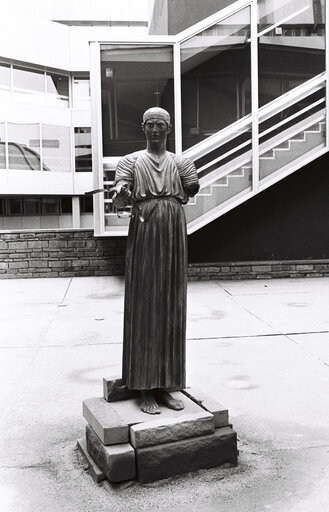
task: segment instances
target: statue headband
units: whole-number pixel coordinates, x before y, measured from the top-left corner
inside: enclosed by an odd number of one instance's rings
[[[159,107],[152,107],[144,112],[143,117],[143,123],[144,123],[149,119],[153,118],[157,118],[161,119],[166,122],[169,127],[170,125],[170,117],[169,113],[165,110]]]

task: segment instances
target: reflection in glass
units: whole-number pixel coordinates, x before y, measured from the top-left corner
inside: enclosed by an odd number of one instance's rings
[[[92,161],[91,138],[91,127],[74,127],[75,147],[75,172],[92,172]]]
[[[47,98],[47,103],[53,106],[62,107],[69,107],[69,78],[68,76],[51,73],[47,72],[46,76]]]
[[[74,108],[82,110],[90,110],[90,81],[89,77],[75,76],[73,82],[73,90]]]
[[[21,198],[11,197],[13,198],[9,198],[7,203],[8,213],[10,215],[22,215],[23,213],[23,207],[22,198]]]
[[[53,125],[42,125],[42,149],[43,161],[51,171],[58,171],[69,172],[71,169],[71,158],[70,135],[70,129],[69,127]]]
[[[25,197],[23,202],[24,208],[24,215],[28,216],[35,215],[39,215],[41,210],[40,202],[40,198],[38,197]]]
[[[245,9],[182,43],[181,48],[182,90],[183,147],[183,150],[188,148],[232,123],[250,113],[250,46],[249,42],[250,32],[250,8]]]
[[[101,78],[102,100],[103,146],[103,156],[118,156],[145,148],[145,137],[141,130],[142,116],[145,110],[153,106],[159,106],[166,109],[174,121],[173,65],[172,48],[163,46],[123,45],[119,46],[103,45],[101,51]],[[174,132],[173,129],[168,138],[167,150],[174,151]]]
[[[48,214],[50,215],[59,214],[59,197],[42,197],[42,214],[46,215]]]
[[[93,213],[93,198],[90,196],[80,196],[79,200],[80,202],[80,213],[82,214]]]
[[[45,73],[34,70],[29,70],[25,68],[21,67],[13,66],[13,82],[14,92],[17,97],[25,101],[30,101],[38,103],[44,103],[45,97]]]
[[[8,151],[9,169],[27,170],[41,170],[40,151],[39,124],[24,124],[8,123]]]
[[[64,196],[60,197],[60,213],[64,214],[68,214],[72,213],[72,197],[70,196]]]
[[[6,156],[5,133],[5,125],[4,123],[0,123],[0,169],[5,169],[6,167]]]
[[[311,0],[259,0],[259,30],[260,34],[259,41],[259,105],[262,106],[306,81],[319,74],[325,70],[325,36],[324,13],[324,0],[315,1]]]

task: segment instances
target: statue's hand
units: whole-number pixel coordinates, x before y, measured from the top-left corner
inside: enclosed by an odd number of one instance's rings
[[[114,205],[119,206],[126,205],[129,200],[131,196],[131,192],[129,189],[129,185],[127,184],[118,184],[115,188],[114,194],[112,198],[112,201],[116,204]]]

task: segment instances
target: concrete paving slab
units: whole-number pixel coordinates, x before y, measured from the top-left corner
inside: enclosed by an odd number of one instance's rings
[[[187,339],[216,337],[249,336],[271,334],[279,332],[275,328],[258,317],[248,311],[243,307],[237,301],[233,301],[231,297],[223,296],[219,296],[215,299],[212,295],[198,297],[196,294],[194,301],[192,297],[188,297],[187,318]]]
[[[248,296],[239,296],[234,298],[237,304],[245,310],[261,319],[268,325],[278,332],[285,333],[295,333],[310,332],[329,331],[329,319],[328,310],[329,294],[314,293],[310,293],[304,294],[296,293],[269,295],[264,295],[254,296],[251,302]]]
[[[70,278],[49,278],[47,279],[12,279],[8,280],[0,279],[0,304],[44,304],[48,304],[61,303],[64,298],[72,279]]]
[[[316,357],[323,363],[329,367],[329,333],[311,333],[313,334],[289,335],[289,338],[293,340],[298,346],[303,348],[306,352],[314,357]]]
[[[66,303],[65,307],[58,308],[57,316],[52,323],[42,344],[51,346],[56,345],[63,346],[85,344],[122,343],[123,331],[123,298],[104,301],[73,303]]]
[[[0,342],[0,347],[22,347],[37,346],[42,343],[55,318],[58,313],[58,309],[57,305],[47,304],[19,304],[19,312],[16,304],[7,305],[3,304],[0,310],[0,323],[1,327]]]
[[[92,277],[78,277],[73,279],[65,298],[66,302],[71,303],[106,301],[116,298],[122,297],[124,293],[124,276],[101,276],[96,278]]]
[[[58,308],[54,316],[49,315],[45,326],[43,314],[34,315],[35,334],[43,342],[35,347],[0,349],[1,407],[5,406],[6,413],[1,417],[0,461],[0,509],[9,512],[88,512],[92,509],[102,512],[108,511],[123,512],[127,510],[179,512],[202,510],[226,512],[263,512],[268,509],[277,512],[321,512],[327,508],[329,469],[329,414],[327,404],[327,390],[329,386],[329,371],[326,348],[327,342],[326,333],[321,333],[326,310],[321,309],[318,325],[313,324],[314,309],[310,303],[317,297],[316,305],[326,304],[328,279],[304,279],[298,291],[290,286],[290,280],[277,280],[275,293],[251,293],[254,281],[240,282],[237,296],[232,296],[231,319],[240,324],[240,335],[231,339],[201,339],[187,342],[187,385],[203,388],[205,392],[229,408],[231,420],[238,433],[240,454],[239,467],[232,469],[211,469],[143,486],[137,483],[114,486],[105,481],[99,487],[84,470],[75,451],[76,441],[84,434],[85,422],[81,413],[81,402],[85,397],[102,395],[102,377],[121,373],[121,343],[91,343],[88,337],[92,314],[85,318],[88,304],[99,304],[89,311],[101,316],[103,305],[110,307],[110,300],[84,297],[71,318],[80,337],[63,336],[64,328],[69,329],[68,307]],[[50,294],[50,279],[5,281],[7,287],[36,283],[42,292],[27,294],[23,302],[17,302],[16,315],[11,316],[13,322],[21,316],[25,318],[24,307]],[[259,336],[250,319],[258,312],[260,324],[266,325],[274,315],[276,323],[271,322],[272,335]],[[302,320],[306,326],[313,326],[314,332],[306,337],[300,334],[286,336],[285,326],[299,334]],[[199,324],[196,316],[190,324],[197,332],[206,333],[207,319],[200,316]],[[217,321],[211,320],[212,332],[220,333],[224,321],[218,316]],[[88,288],[101,292],[103,285],[97,284],[98,278],[88,279]],[[197,311],[198,293],[189,293],[190,305]],[[298,303],[308,303],[308,307],[292,307],[290,295]],[[206,283],[201,287],[206,309]],[[269,301],[262,305],[266,297],[277,297],[277,302]],[[112,321],[119,322],[119,312],[113,312]],[[106,330],[96,328],[99,337]],[[227,301],[225,294],[221,293],[220,301]],[[209,296],[215,293],[212,281]],[[250,337],[251,325],[256,333]],[[23,322],[18,331],[24,333]],[[79,342],[73,345],[72,338]],[[276,335],[280,327],[282,334]],[[49,346],[55,340],[55,346]]]
[[[213,295],[218,297],[225,296],[225,297],[229,295],[225,288],[220,286],[218,282],[214,281],[189,281],[188,284],[188,293],[191,298],[197,295],[197,297],[205,296],[208,298]]]
[[[305,294],[317,292],[325,293],[329,293],[329,277],[323,277],[321,278],[304,278],[300,279],[296,278],[278,279],[259,279],[247,281],[217,281],[218,286],[232,295],[262,295],[266,294],[271,295],[275,294],[296,293],[300,293]]]
[[[204,340],[200,342],[189,342],[187,353],[187,376],[190,386],[196,386],[203,381],[203,390],[212,397],[220,402],[227,404],[230,412],[230,418],[237,432],[253,437],[258,436],[262,441],[264,449],[274,445],[281,450],[285,448],[323,445],[327,443],[329,419],[329,411],[326,405],[328,395],[322,391],[329,387],[329,367],[319,362],[318,357],[313,357],[284,336],[277,337],[241,338],[237,340]]]

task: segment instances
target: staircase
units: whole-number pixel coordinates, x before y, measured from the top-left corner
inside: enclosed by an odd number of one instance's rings
[[[188,234],[192,233],[314,160],[329,150],[326,131],[328,123],[326,117],[328,72],[324,71],[303,82],[297,73],[291,89],[259,108],[259,77],[258,60],[259,40],[264,46],[275,38],[276,47],[280,41],[287,45],[304,45],[305,54],[315,48],[323,48],[317,37],[281,39],[276,33],[270,36],[270,32],[279,27],[278,21],[272,26],[262,25],[262,18],[257,22],[257,7],[261,7],[263,17],[272,10],[272,3],[243,0],[239,0],[229,7],[177,35],[175,41],[182,49],[187,41],[186,48],[196,55],[206,48],[219,45],[251,44],[251,112],[238,120],[213,134],[204,133],[205,138],[181,153],[194,161],[199,175],[200,191],[185,207]],[[96,188],[105,191],[103,196],[98,196],[99,200],[96,218],[99,225],[97,234],[113,236],[126,236],[130,220],[119,219],[113,209],[111,189],[118,157],[103,158],[103,169],[98,166],[99,180]],[[216,37],[216,31],[221,29],[220,22],[233,13],[233,22],[236,13],[246,12],[246,7],[252,11],[250,30],[238,36],[232,27],[231,37]],[[182,117],[178,102],[175,106],[176,148],[182,147]],[[310,9],[308,1],[296,12],[296,2],[291,1],[291,14],[282,18],[282,26]],[[181,68],[177,66],[176,75],[180,77]],[[180,85],[175,93],[181,94]],[[207,32],[209,26],[214,32]],[[244,23],[238,20],[238,26]],[[197,34],[197,41],[192,40]],[[181,55],[179,65],[183,62]]]
[[[326,148],[325,127],[325,111],[323,109],[310,115],[259,145],[259,192],[303,166],[307,162],[313,160],[320,152]],[[191,199],[186,207],[186,212],[188,232],[191,233],[248,199],[254,194],[252,187],[252,175],[251,150],[232,160],[227,164],[219,167],[200,179],[200,192],[195,198]]]

